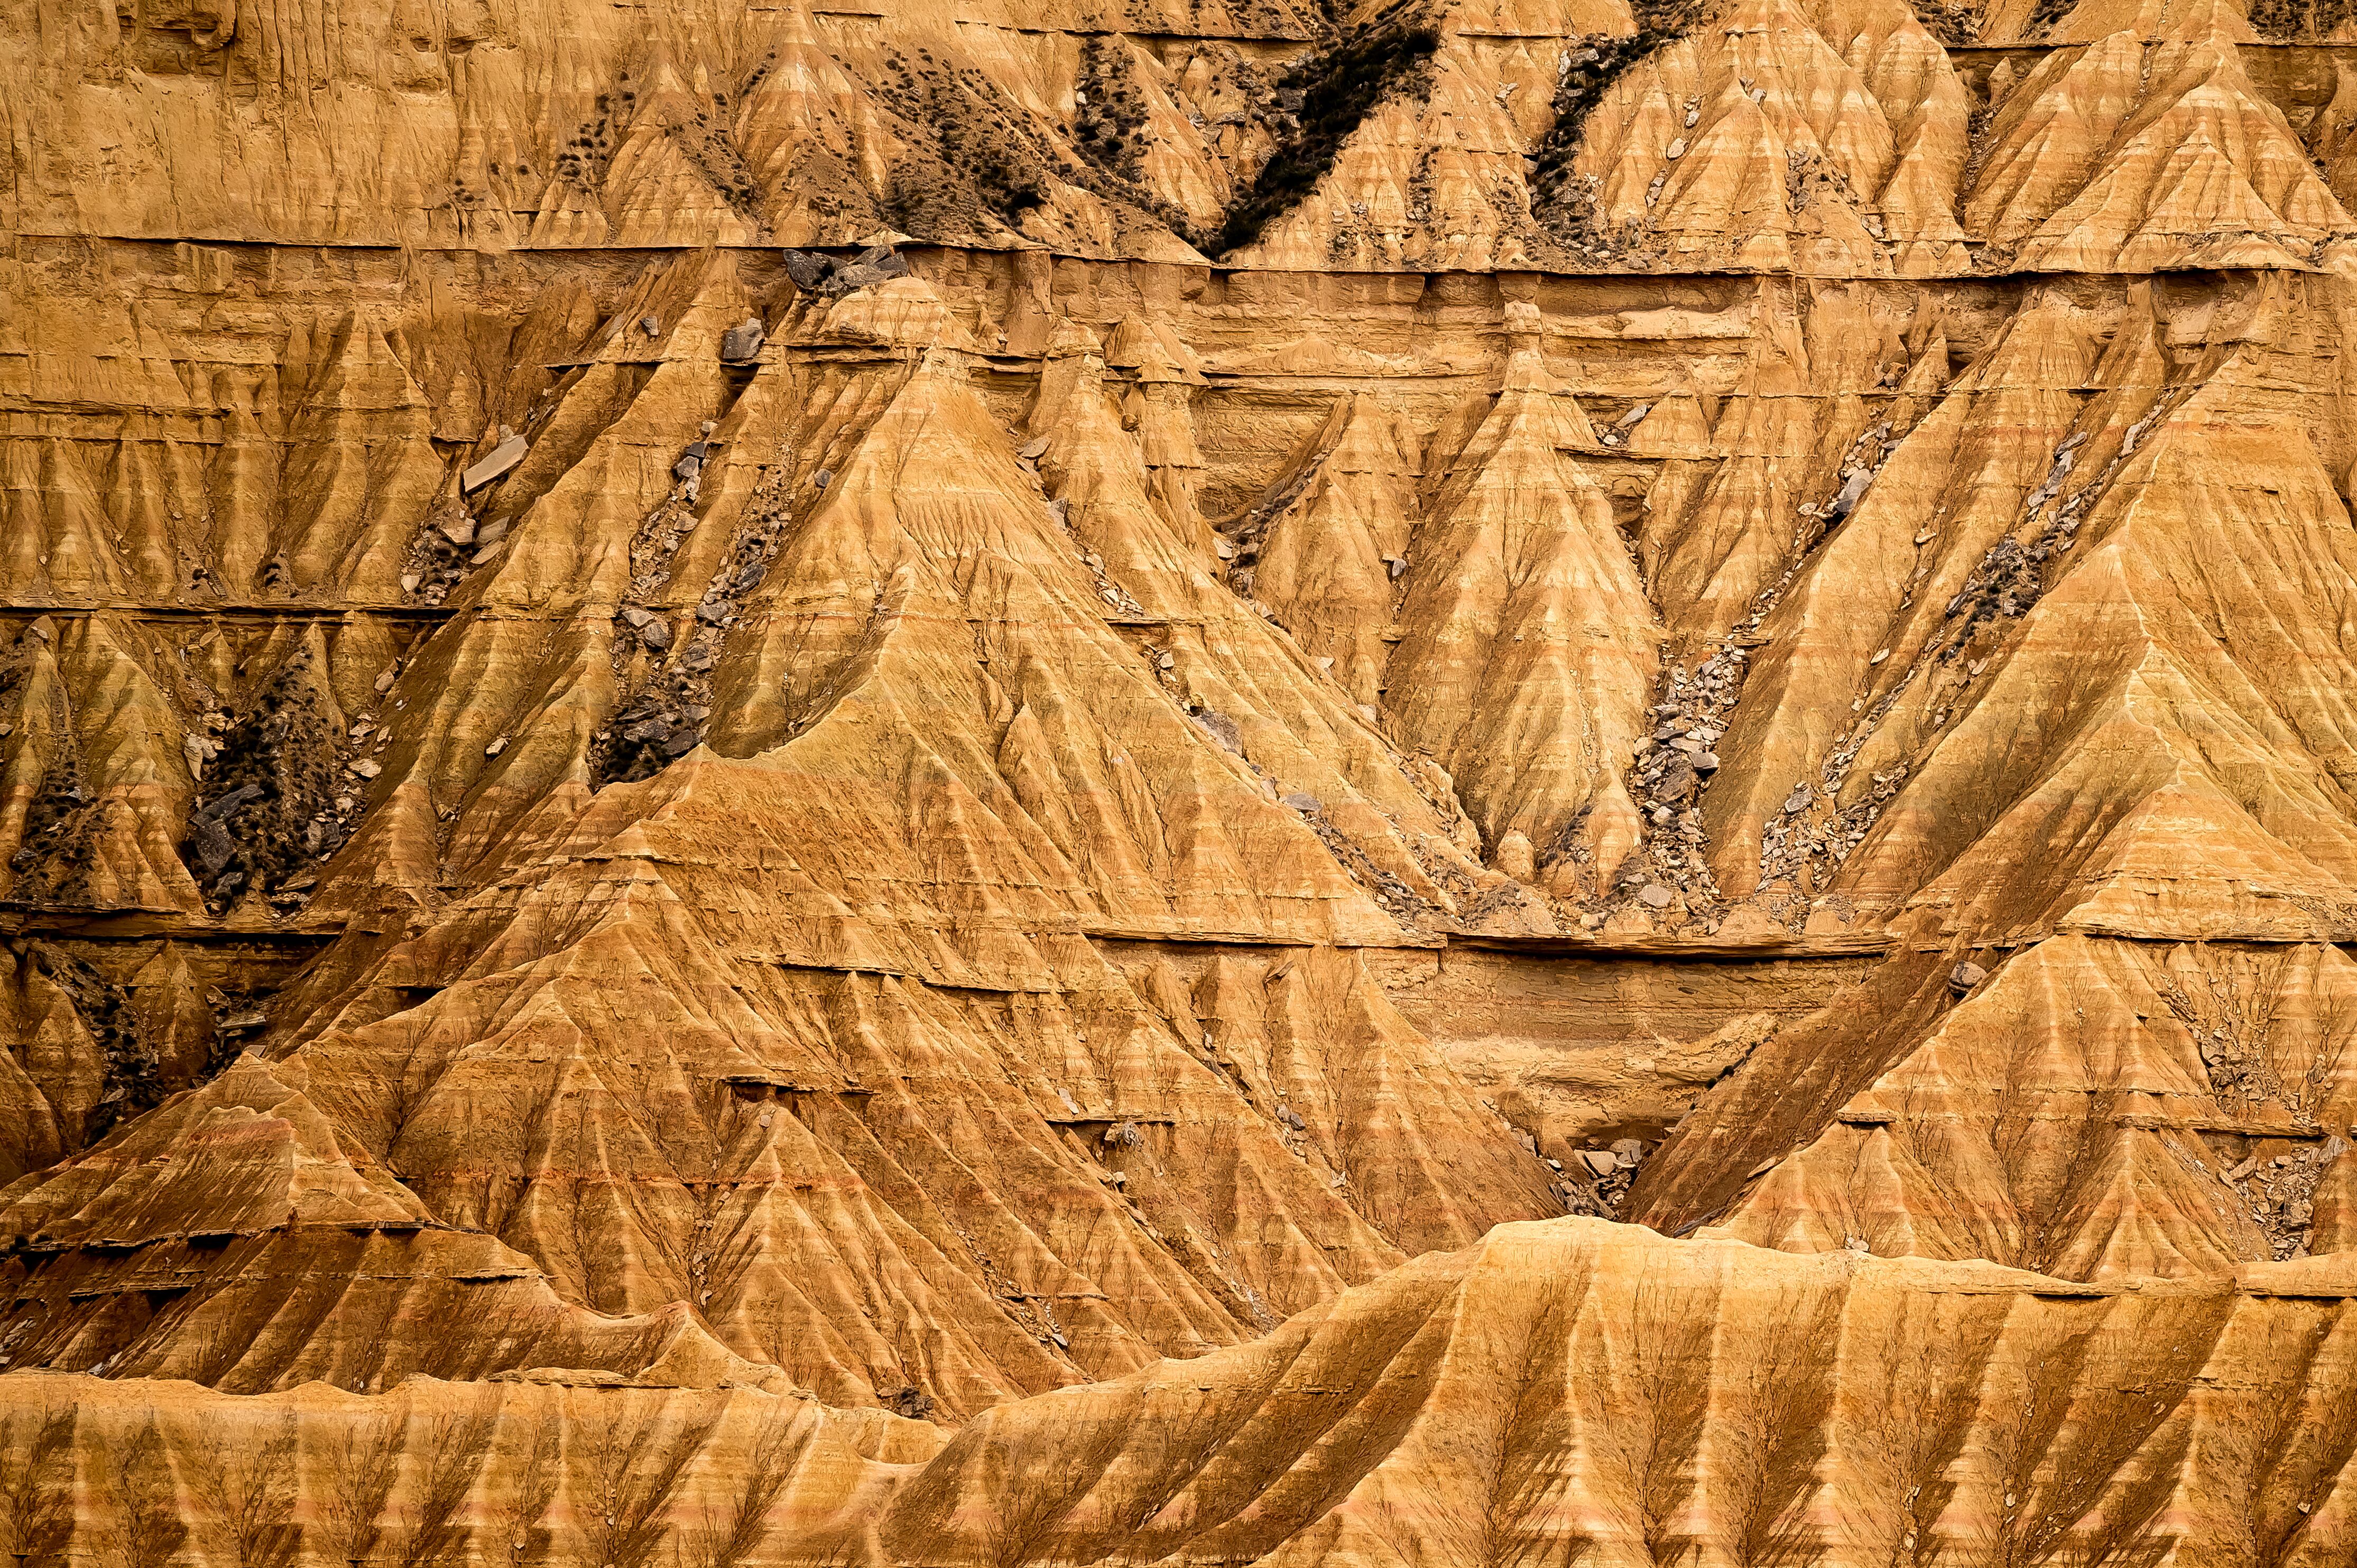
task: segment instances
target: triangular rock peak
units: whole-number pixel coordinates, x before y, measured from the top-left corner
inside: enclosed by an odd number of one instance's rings
[[[433,2],[27,4],[7,10],[0,375],[0,1552],[28,1564],[897,1568],[1149,1562],[1458,1568],[2319,1568],[2357,1559],[2357,19],[2278,0],[1453,0],[1448,5]]]

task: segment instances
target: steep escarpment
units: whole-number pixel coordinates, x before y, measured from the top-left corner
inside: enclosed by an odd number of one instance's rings
[[[408,5],[365,17],[213,5],[86,14],[34,1],[12,12],[0,417],[0,1530],[27,1563],[1397,1562],[2299,1564],[2349,1554],[2357,899],[2357,387],[2346,18],[2211,3],[1910,6],[1896,0],[1084,6]]]

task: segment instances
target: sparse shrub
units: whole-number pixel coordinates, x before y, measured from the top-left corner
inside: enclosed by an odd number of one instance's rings
[[[1259,171],[1251,191],[1231,209],[1209,247],[1214,255],[1224,254],[1254,242],[1267,225],[1300,203],[1332,167],[1342,145],[1383,98],[1405,91],[1421,102],[1430,96],[1433,57],[1439,45],[1439,33],[1426,22],[1381,23],[1367,27],[1297,66],[1277,81],[1280,102],[1299,95],[1295,128]]]

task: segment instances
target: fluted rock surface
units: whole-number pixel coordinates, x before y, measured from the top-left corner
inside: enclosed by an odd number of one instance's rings
[[[2233,0],[1585,0],[1390,5],[423,0],[347,13],[300,0],[9,5],[0,344],[0,1534],[26,1564],[1050,1563],[2310,1565],[2357,1552],[2357,16]]]

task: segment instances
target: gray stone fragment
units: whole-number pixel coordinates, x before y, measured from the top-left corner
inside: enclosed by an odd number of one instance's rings
[[[471,492],[503,476],[521,463],[529,447],[523,436],[508,432],[492,450],[465,471],[460,479],[463,491]],[[463,543],[467,541],[453,538],[453,542]]]
[[[1196,721],[1227,749],[1238,756],[1242,755],[1240,725],[1234,718],[1217,710],[1207,708],[1195,715]]]
[[[739,363],[752,360],[759,353],[766,338],[765,329],[758,318],[748,317],[724,333],[718,356],[725,361]]]
[[[192,820],[190,825],[190,840],[204,872],[208,876],[218,874],[236,853],[234,842],[216,820]]]
[[[813,252],[787,248],[783,253],[785,270],[797,287],[806,292],[814,291],[820,288],[832,267],[831,258]]]
[[[259,798],[264,792],[262,786],[254,782],[242,785],[200,808],[191,817],[191,823],[217,823],[222,822],[249,801]]]
[[[1850,476],[1823,515],[1829,522],[1837,521],[1846,517],[1860,500],[1872,482],[1874,471],[1868,468],[1860,468]]]

